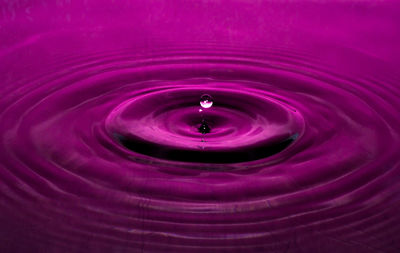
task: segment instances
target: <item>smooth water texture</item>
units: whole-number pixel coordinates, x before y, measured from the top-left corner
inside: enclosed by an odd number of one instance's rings
[[[43,252],[55,253],[202,252],[334,253],[400,253],[400,31],[400,5],[395,1],[148,1],[38,1],[0,1],[0,252],[10,253]]]

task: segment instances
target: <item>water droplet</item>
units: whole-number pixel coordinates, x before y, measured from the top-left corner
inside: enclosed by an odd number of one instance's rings
[[[202,120],[202,122],[198,130],[199,130],[200,133],[204,134],[209,133],[211,129],[210,128],[205,120]]]
[[[206,109],[211,107],[213,104],[213,99],[210,95],[206,94],[205,94],[203,95],[202,95],[200,99],[200,103],[201,107]]]

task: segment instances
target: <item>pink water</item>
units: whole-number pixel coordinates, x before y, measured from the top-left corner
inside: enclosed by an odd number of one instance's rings
[[[395,1],[136,1],[2,1],[0,9],[0,252],[76,253],[87,252],[203,252],[340,253],[400,252],[400,15],[400,5]],[[213,106],[199,114],[201,94],[211,94],[215,100]],[[204,117],[210,125],[211,132],[203,135],[198,129]]]

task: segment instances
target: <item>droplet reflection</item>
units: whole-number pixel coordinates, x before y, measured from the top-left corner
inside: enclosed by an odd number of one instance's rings
[[[201,107],[206,109],[212,107],[213,103],[213,99],[210,95],[206,94],[205,94],[203,95],[202,95],[200,99],[200,103]]]

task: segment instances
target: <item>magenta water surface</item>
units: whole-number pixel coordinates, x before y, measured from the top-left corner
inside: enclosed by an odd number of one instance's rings
[[[206,252],[337,253],[400,252],[400,71],[400,5],[394,1],[198,1],[0,1],[0,252],[63,252]],[[213,102],[212,107],[199,105],[202,95],[209,95]]]

